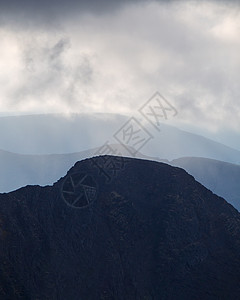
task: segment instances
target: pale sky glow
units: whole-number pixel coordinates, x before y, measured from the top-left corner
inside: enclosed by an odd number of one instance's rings
[[[145,1],[126,3],[119,7],[98,14],[98,10],[84,10],[79,14],[71,12],[64,14],[60,10],[50,22],[50,18],[41,24],[41,15],[34,22],[34,15],[30,7],[28,13],[29,17],[27,25],[20,17],[16,17],[16,11],[5,15],[0,13],[0,85],[0,111],[9,114],[19,112],[25,113],[70,112],[105,112],[126,114],[131,115],[158,90],[177,108],[179,114],[173,124],[191,125],[214,131],[226,129],[238,131],[240,127],[240,92],[239,85],[240,63],[240,12],[238,2],[206,2],[198,1],[160,2]]]

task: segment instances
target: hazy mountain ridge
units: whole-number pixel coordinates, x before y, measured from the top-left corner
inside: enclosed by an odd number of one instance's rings
[[[223,199],[213,194],[182,169],[158,162],[126,158],[124,168],[108,183],[103,175],[93,164],[93,158],[76,163],[72,169],[52,187],[29,186],[8,194],[0,195],[1,240],[2,244],[0,251],[0,295],[3,300],[8,294],[8,299],[77,299],[169,299],[173,300],[192,299],[238,299],[240,289],[240,214]],[[63,197],[63,191],[70,175],[74,181],[76,174],[86,174],[95,179],[97,197],[87,208],[74,208],[66,204]],[[107,156],[94,159],[98,164],[104,159],[115,159]]]
[[[118,142],[112,137],[129,119],[129,117],[115,114],[85,114],[55,115],[39,115],[4,117],[0,118],[0,149],[16,153],[27,154],[63,154],[80,152],[98,147],[108,141],[112,144]],[[140,151],[147,156],[170,160],[182,157],[203,157],[215,159],[233,163],[240,163],[240,151],[231,148],[202,136],[190,133],[169,125],[167,122],[161,124],[159,132],[152,127],[154,126],[142,121],[141,125],[145,127],[153,137]],[[127,146],[133,146],[129,143]]]
[[[15,190],[23,186],[30,185],[43,185],[41,186],[51,185],[60,177],[64,175],[75,162],[92,156],[98,152],[99,148],[96,148],[78,153],[49,155],[20,155],[0,150],[0,192],[7,192]],[[190,174],[194,176],[196,180],[218,195],[224,198],[236,208],[240,211],[240,188],[239,184],[240,172],[240,166],[220,161],[204,158],[191,157],[191,158],[184,157],[172,161],[162,160],[152,157],[148,157],[138,152],[136,155],[137,158],[165,162],[169,164],[183,168]],[[110,145],[125,156],[131,157],[130,152],[121,145]]]
[[[75,162],[98,154],[109,154],[107,150],[98,153],[99,148],[90,148],[90,145],[102,146],[106,141],[115,141],[112,136],[128,119],[126,116],[109,114],[71,114],[67,116],[55,114],[57,115],[37,115],[4,117],[0,117],[0,143],[2,147],[12,149],[16,152],[34,152],[59,153],[72,150],[71,153],[55,154],[29,154],[18,154],[0,150],[0,192],[8,192],[27,185],[51,185],[60,177],[64,175]],[[231,148],[198,135],[183,131],[163,123],[159,134],[150,127],[146,127],[154,137],[134,157],[160,161],[164,161],[184,168],[200,182],[213,191],[226,199],[239,210],[239,172],[232,171],[239,168],[237,167],[232,169],[228,164],[224,165],[224,162],[239,163],[240,159],[240,151]],[[194,159],[194,168],[177,158],[190,157],[203,157],[202,166]],[[112,148],[117,148],[122,155],[131,157],[133,151],[128,151],[132,146],[116,145]],[[218,168],[212,159],[219,159]],[[222,176],[218,174],[220,168]],[[178,161],[171,162],[172,158]],[[207,164],[204,158],[209,159]],[[79,151],[86,148],[90,150]]]

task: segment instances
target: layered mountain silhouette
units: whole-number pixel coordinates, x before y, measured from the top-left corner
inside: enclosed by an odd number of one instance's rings
[[[0,299],[77,299],[172,299],[238,299],[240,291],[240,214],[222,198],[218,197],[199,183],[183,169],[158,162],[111,156],[99,156],[79,162],[62,178],[51,187],[28,186],[7,194],[0,194],[0,236],[1,240],[0,257]]]
[[[27,185],[40,185],[42,186],[51,185],[67,172],[72,165],[77,161],[91,157],[97,154],[100,148],[94,148],[83,152],[69,154],[35,155],[22,155],[0,150],[0,192],[9,192]],[[220,161],[205,158],[195,157],[188,157],[176,159],[171,161],[165,160],[161,160],[155,157],[149,157],[140,152],[136,153],[136,158],[159,161],[163,161],[174,166],[178,166],[186,170],[189,174],[193,175],[195,179],[215,193],[225,199],[236,208],[240,211],[240,187],[239,183],[240,173],[240,166]],[[131,149],[128,150],[121,145],[114,144],[109,146],[124,156],[130,156]]]
[[[73,114],[66,116],[59,114],[47,114],[45,115],[13,116],[0,118],[0,149],[14,153],[27,154],[59,154],[76,153],[102,146],[107,140],[111,143],[119,143],[113,136],[129,119],[129,117],[116,114]],[[152,138],[141,150],[142,153],[150,157],[157,157],[170,160],[182,157],[204,157],[228,162],[236,164],[240,163],[240,151],[231,148],[202,136],[190,133],[164,123],[161,124],[159,133],[151,124],[142,121],[142,125],[151,134]],[[126,145],[131,147],[131,144]],[[128,142],[123,140],[122,142]]]

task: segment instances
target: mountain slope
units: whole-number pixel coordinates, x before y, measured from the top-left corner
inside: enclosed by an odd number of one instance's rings
[[[215,195],[197,182],[183,170],[166,164],[142,160],[107,156],[103,156],[78,162],[67,174],[51,187],[28,186],[12,193],[0,195],[0,236],[1,240],[0,257],[0,299],[90,299],[180,299],[238,299],[240,291],[240,214],[223,199]]]
[[[195,177],[195,179],[215,193],[224,198],[236,208],[240,211],[240,165],[236,165],[220,161],[210,159],[193,157],[185,157],[170,161],[171,165],[180,167],[186,170],[187,172]]]

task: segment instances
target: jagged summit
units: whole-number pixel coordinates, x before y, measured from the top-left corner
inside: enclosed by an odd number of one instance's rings
[[[28,186],[12,193],[0,195],[0,236],[1,240],[0,257],[0,299],[120,299],[238,299],[240,290],[240,214],[222,198],[213,194],[182,169],[153,161],[112,156],[99,156],[76,163],[67,174],[52,186],[43,187],[35,186]]]

